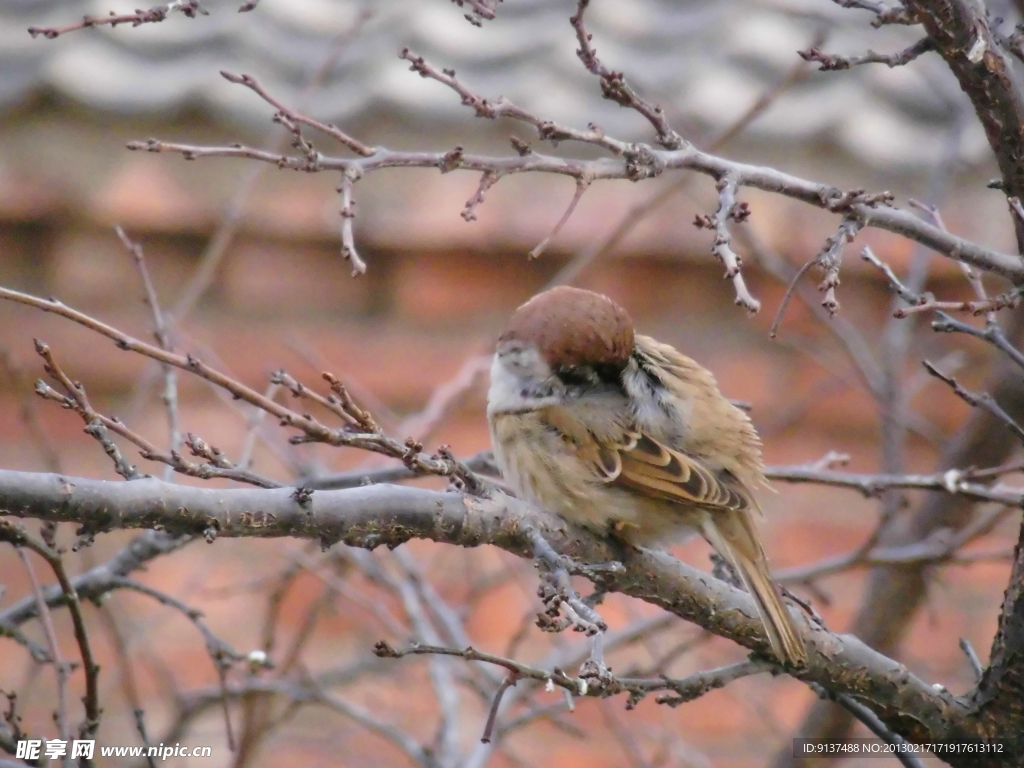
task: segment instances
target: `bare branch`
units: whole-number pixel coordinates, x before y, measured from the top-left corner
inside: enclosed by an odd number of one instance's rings
[[[20,527],[7,520],[0,520],[0,540],[4,540],[17,547],[27,547],[41,556],[50,565],[66,599],[85,675],[85,695],[83,699],[85,718],[79,728],[79,737],[84,739],[94,736],[99,726],[102,711],[99,704],[98,677],[99,667],[95,660],[87,632],[80,598],[66,572],[61,555],[45,542],[36,538]],[[46,607],[40,606],[38,610],[43,611]]]
[[[483,733],[480,739],[482,743],[487,744],[491,743],[497,717],[504,695],[508,688],[514,686],[518,680],[518,676],[514,673],[510,673],[501,683],[495,693],[493,701],[488,714]]]
[[[914,14],[898,1],[895,6],[874,0],[832,0],[843,8],[851,8],[867,10],[877,15],[872,22],[872,26],[877,28],[886,24],[911,25],[919,23]]]
[[[73,666],[63,658],[50,612],[45,600],[36,574],[29,557],[24,548],[16,547],[28,575],[49,652],[54,668],[57,684],[57,706],[54,717],[60,737],[65,740],[69,739],[70,727],[67,691],[69,677]]]
[[[665,690],[673,692],[658,698],[658,702],[674,707],[697,698],[712,690],[718,689],[738,678],[773,670],[772,664],[765,661],[745,661],[710,670],[699,672],[684,678],[675,679],[664,676],[650,679],[609,677],[571,677],[557,667],[550,671],[526,665],[513,659],[482,652],[470,647],[459,649],[439,646],[415,645],[402,649],[396,649],[381,640],[374,646],[374,655],[385,658],[402,658],[409,655],[435,655],[454,656],[470,661],[479,661],[503,667],[511,673],[506,680],[529,679],[561,688],[573,696],[607,697],[625,692],[629,694],[628,708],[632,708],[650,692]]]
[[[925,300],[918,294],[906,286],[898,277],[887,263],[881,261],[874,253],[870,246],[866,246],[862,248],[861,254],[864,260],[872,264],[881,270],[897,294],[911,305],[919,305]]]
[[[1017,366],[1024,368],[1024,354],[1011,343],[998,323],[993,320],[986,323],[984,329],[979,329],[955,319],[938,310],[936,313],[937,319],[932,322],[932,329],[938,332],[957,332],[964,333],[986,341],[1007,356]]]
[[[152,314],[154,326],[154,334],[161,348],[169,352],[173,351],[167,319],[161,309],[155,287],[150,276],[141,245],[131,240],[120,226],[115,226],[115,232],[131,255],[142,280],[145,293],[145,300]],[[177,377],[173,366],[161,364],[164,377],[164,391],[162,397],[168,415],[169,437],[169,449],[172,454],[179,450],[181,442],[181,432],[178,408]],[[165,471],[163,480],[170,480],[173,467],[169,465]]]
[[[869,247],[865,246],[862,250],[862,258],[881,270],[891,286],[902,299],[911,306],[894,310],[893,317],[902,318],[922,312],[941,310],[965,312],[975,315],[989,314],[1001,309],[1018,307],[1024,294],[1024,287],[1019,287],[994,297],[988,297],[978,275],[968,265],[961,263],[961,267],[965,270],[965,275],[978,295],[978,301],[941,301],[927,295],[919,294],[907,287],[895,274],[890,266],[879,259]],[[994,323],[994,318],[990,317],[989,321]]]
[[[464,401],[465,396],[476,388],[481,378],[490,371],[492,355],[473,354],[466,359],[451,379],[435,387],[427,402],[421,410],[406,417],[395,429],[395,433],[408,435],[421,442],[430,438],[450,411]],[[471,466],[469,462],[465,462],[467,467],[476,471],[484,466]],[[498,474],[495,467],[491,474]]]
[[[97,440],[114,463],[115,471],[127,480],[137,479],[142,476],[138,469],[125,459],[119,449],[108,434],[108,424],[92,407],[87,398],[84,387],[80,383],[72,381],[57,363],[48,345],[36,338],[35,343],[36,352],[44,359],[44,369],[67,393],[66,397],[57,394],[40,379],[36,384],[36,393],[48,399],[58,399],[64,407],[75,410],[86,423],[85,432]]]
[[[81,598],[95,601],[112,590],[114,577],[121,577],[141,568],[152,559],[176,551],[192,540],[190,536],[173,535],[153,530],[146,530],[121,549],[109,560],[73,578],[71,582],[76,594]],[[0,612],[0,627],[15,627],[39,615],[37,602],[30,597],[10,605]],[[69,598],[56,584],[43,588],[46,604],[51,607],[66,605]]]
[[[572,284],[581,273],[597,260],[609,253],[641,222],[677,194],[689,187],[693,180],[692,176],[684,176],[671,185],[630,208],[620,219],[613,231],[601,242],[582,251],[576,256],[552,278],[547,287],[564,284]],[[783,93],[806,76],[808,69],[806,62],[798,62],[786,75],[759,95],[737,119],[714,137],[708,144],[709,151],[717,149],[739,134],[763,113]],[[514,142],[514,146],[522,151]]]
[[[514,157],[481,156],[466,153],[460,148],[446,152],[408,152],[377,148],[373,156],[362,158],[335,158],[323,156],[312,166],[306,159],[239,145],[216,147],[168,143],[152,140],[129,142],[128,148],[141,151],[178,153],[189,159],[209,157],[231,157],[255,159],[285,168],[304,171],[341,171],[357,167],[363,174],[390,167],[436,168],[445,172],[456,170],[476,171],[484,175],[483,192],[503,175],[538,172],[566,175],[578,179],[589,174],[594,180],[619,179],[639,180],[672,169],[689,169],[715,177],[733,176],[738,187],[747,186],[787,196],[826,210],[833,210],[837,202],[848,199],[850,195],[830,186],[801,179],[770,168],[734,162],[700,151],[688,144],[676,151],[663,151],[640,145],[636,153],[623,158],[571,159],[540,154],[536,152]],[[855,200],[842,211],[848,219],[855,219],[863,225],[891,231],[923,244],[950,258],[1014,280],[1024,280],[1024,262],[1020,257],[993,251],[929,224],[905,210]],[[482,191],[468,203],[463,215],[472,221]]]
[[[686,142],[669,124],[662,108],[642,98],[627,84],[623,73],[607,69],[597,56],[596,51],[591,43],[592,35],[585,29],[584,14],[591,0],[578,0],[576,14],[569,19],[575,30],[579,46],[576,54],[590,72],[600,78],[602,96],[621,105],[635,110],[648,120],[656,131],[658,143],[667,149],[672,150],[681,148]]]
[[[959,645],[966,657],[976,680],[980,681],[984,674],[984,666],[970,641],[962,636],[959,640]]]
[[[14,301],[65,317],[111,339],[119,349],[135,352],[197,375],[238,398],[258,407],[279,419],[282,425],[297,428],[302,433],[291,438],[292,442],[321,442],[332,445],[354,447],[400,459],[408,466],[422,472],[456,478],[466,483],[468,489],[480,492],[486,487],[486,482],[450,455],[434,457],[427,456],[415,441],[403,443],[382,434],[368,415],[352,402],[341,383],[329,373],[322,374],[332,388],[332,396],[359,421],[359,426],[366,431],[358,432],[345,428],[333,430],[307,414],[301,414],[277,403],[251,388],[221,373],[192,355],[182,356],[142,342],[96,319],[68,307],[55,299],[43,299],[1,287],[0,298]],[[98,428],[105,430],[105,425],[97,415],[95,422]],[[81,406],[88,413],[93,413],[87,403]],[[68,380],[66,386],[78,391]],[[117,447],[107,439],[114,452]]]
[[[62,395],[40,381],[35,389],[41,397],[58,403],[66,408],[80,413],[92,427],[91,435],[101,429],[115,433],[127,439],[138,447],[143,458],[162,463],[175,472],[202,479],[222,478],[266,488],[282,487],[282,483],[238,467],[228,461],[222,452],[210,446],[192,433],[187,434],[186,443],[193,454],[208,459],[208,464],[197,464],[187,461],[176,451],[164,452],[117,419],[93,412],[84,412],[74,398]],[[79,393],[84,397],[84,388],[77,384]],[[116,449],[112,441],[107,438],[110,446]],[[142,473],[138,473],[130,480],[140,477]]]
[[[531,259],[539,257],[544,251],[550,242],[556,237],[572,215],[583,194],[591,184],[591,180],[585,177],[577,180],[575,193],[569,205],[550,233],[536,246],[530,251],[528,255]]]
[[[231,83],[240,84],[252,90],[277,110],[277,117],[284,120],[287,128],[287,123],[298,124],[304,124],[316,129],[332,137],[356,154],[365,157],[373,155],[375,150],[361,143],[332,124],[327,124],[316,120],[300,112],[286,106],[270,95],[256,79],[246,74],[237,75],[222,70],[221,75]]]
[[[546,607],[545,613],[538,616],[537,624],[544,631],[559,632],[571,626],[574,630],[595,638],[607,630],[607,625],[594,608],[580,596],[573,586],[567,563],[553,549],[536,528],[530,534],[533,543],[534,557],[543,568],[540,586],[537,593]]]
[[[328,545],[340,540],[355,546],[395,545],[417,536],[468,546],[492,543],[521,556],[533,557],[534,544],[530,531],[539,531],[556,552],[573,552],[572,568],[594,580],[600,589],[635,595],[764,654],[769,645],[750,596],[665,554],[649,550],[632,549],[615,552],[607,540],[530,509],[498,492],[489,498],[395,486],[378,485],[338,491],[317,491],[305,506],[297,504],[290,489],[205,489],[164,483],[154,478],[118,483],[0,470],[0,511],[14,516],[73,521],[93,530],[151,525],[158,521],[170,532],[196,533],[215,525],[219,535],[297,536],[318,539]],[[852,636],[840,636],[807,625],[795,615],[811,656],[810,666],[793,674],[876,705],[886,723],[891,717],[908,736],[967,733],[972,728],[959,701],[940,694],[899,665],[867,648]],[[620,557],[622,569],[596,569],[584,563],[605,563]],[[910,708],[915,716],[901,719],[897,714]]]
[[[928,475],[899,474],[895,475],[879,474],[859,474],[851,472],[839,472],[799,467],[769,467],[766,474],[770,479],[785,482],[807,482],[851,488],[869,498],[881,497],[889,488],[909,488],[921,490],[929,490],[949,494],[962,494],[965,498],[981,502],[994,502],[1015,507],[1020,506],[1024,497],[1024,488],[1015,488],[987,485],[982,482],[970,482],[974,478],[980,479],[986,475],[976,470],[951,470]]]
[[[502,173],[485,170],[480,179],[477,190],[473,196],[468,200],[461,214],[462,218],[468,222],[477,220],[476,210],[484,201],[486,192],[501,178]],[[457,147],[453,152],[458,152],[460,160],[462,156],[461,147]],[[444,156],[447,158],[454,153],[449,153]]]
[[[459,81],[453,68],[439,71],[419,55],[404,47],[399,53],[399,58],[410,62],[410,69],[425,78],[439,82],[455,91],[460,97],[463,104],[473,109],[476,116],[489,119],[507,117],[530,125],[536,129],[540,139],[556,143],[563,141],[576,141],[595,145],[621,156],[631,148],[629,144],[607,136],[598,127],[591,124],[588,131],[582,131],[541,118],[514,104],[503,96],[495,100],[485,98],[473,92]],[[526,148],[519,151],[524,157],[530,150]]]
[[[501,0],[451,0],[460,8],[467,4],[472,9],[470,13],[465,15],[466,20],[475,26],[482,26],[482,20],[493,20],[496,15],[496,4],[501,2]]]
[[[861,474],[826,470],[805,466],[783,467],[767,467],[766,476],[772,480],[796,483],[812,483],[853,489],[870,498],[881,496],[887,490],[895,488],[926,490],[962,495],[975,501],[992,502],[1013,506],[1020,506],[1024,497],[1024,488],[993,487],[980,482],[970,482],[992,476],[993,470],[954,470],[928,475],[900,474]],[[1014,465],[1010,465],[1005,472],[1018,471]]]
[[[726,268],[724,278],[732,281],[736,295],[735,303],[745,308],[750,314],[760,311],[761,303],[750,294],[740,270],[741,260],[732,248],[732,236],[728,226],[729,218],[739,223],[746,220],[750,212],[745,203],[737,203],[736,198],[737,185],[734,178],[727,175],[717,182],[716,187],[719,193],[719,206],[714,216],[697,217],[695,225],[715,230],[715,236],[711,250]]]
[[[927,371],[933,376],[941,380],[951,387],[955,394],[972,406],[984,408],[1003,423],[1010,431],[1024,442],[1024,428],[1002,409],[988,393],[975,393],[961,386],[954,377],[941,372],[930,362],[926,360],[922,363]]]
[[[130,24],[133,28],[146,23],[163,22],[170,13],[177,11],[189,18],[194,18],[198,15],[208,15],[207,11],[202,7],[199,0],[173,0],[165,4],[156,6],[147,10],[137,10],[131,14],[116,15],[113,11],[107,16],[84,16],[81,22],[60,27],[47,28],[29,27],[27,31],[34,38],[40,35],[48,39],[54,39],[65,33],[98,26],[108,26],[115,27],[121,24]]]
[[[773,578],[780,582],[807,584],[818,578],[854,568],[887,565],[918,565],[971,564],[981,562],[1006,559],[1013,554],[1006,550],[991,552],[961,552],[962,548],[990,530],[1008,515],[1009,507],[992,509],[967,526],[951,535],[946,531],[938,531],[921,541],[903,545],[889,546],[874,546],[878,535],[874,532],[862,545],[848,553],[825,558],[818,562],[784,569],[773,574]]]
[[[836,233],[828,238],[822,252],[816,257],[816,261],[825,269],[824,281],[819,285],[819,290],[824,292],[823,305],[830,315],[835,315],[839,308],[839,304],[835,296],[835,290],[839,285],[839,270],[845,245],[853,239],[862,227],[861,223],[855,219],[845,219],[840,225]]]
[[[112,588],[129,589],[147,595],[162,604],[175,609],[184,615],[199,631],[204,637],[209,654],[220,673],[230,667],[231,663],[245,660],[247,656],[236,651],[229,643],[222,640],[213,633],[203,620],[203,612],[191,607],[174,597],[133,579],[122,576],[111,576],[109,583]],[[264,666],[273,666],[265,661]]]
[[[355,216],[355,204],[352,194],[352,188],[356,178],[356,172],[347,171],[343,172],[339,191],[342,197],[342,205],[340,213],[342,220],[341,232],[342,248],[342,256],[353,265],[351,275],[355,277],[366,273],[366,265],[356,250],[353,229],[353,223]]]
[[[904,768],[927,768],[926,764],[908,748],[907,740],[898,735],[891,730],[868,708],[848,695],[842,694],[833,694],[818,686],[812,686],[820,696],[832,699],[865,725],[873,733],[887,743],[900,748],[894,751],[894,755]]]
[[[824,279],[817,289],[825,293],[821,304],[831,317],[836,315],[839,305],[835,295],[835,289],[839,284],[839,270],[845,245],[853,239],[863,226],[859,219],[846,217],[841,223],[836,232],[827,239],[821,251],[796,272],[785,292],[777,310],[769,331],[769,337],[775,338],[789,303],[802,277],[814,266],[821,266],[825,272]]]
[[[879,54],[869,50],[865,55],[848,57],[826,54],[819,48],[815,46],[797,52],[806,61],[820,63],[819,71],[829,71],[844,70],[859,65],[871,63],[883,63],[892,68],[905,65],[927,52],[935,50],[934,42],[928,37],[924,37],[904,50],[893,54]]]
[[[421,475],[416,471],[404,466],[392,466],[379,468],[350,470],[345,472],[303,478],[299,481],[306,487],[325,490],[348,488],[378,483],[391,483]],[[495,476],[499,474],[490,451],[483,451],[461,460],[464,465],[475,472]]]

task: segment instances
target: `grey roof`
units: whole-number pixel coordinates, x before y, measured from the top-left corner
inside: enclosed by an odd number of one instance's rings
[[[0,105],[11,105],[49,89],[100,111],[152,114],[195,104],[219,117],[265,126],[271,110],[252,93],[219,78],[218,69],[253,74],[286,103],[297,104],[302,85],[321,64],[339,34],[348,29],[361,4],[353,0],[263,0],[252,13],[237,14],[238,0],[208,0],[209,16],[190,19],[177,14],[164,23],[77,31],[54,40],[29,38],[26,27],[68,24],[86,12],[96,15],[134,10],[140,0],[4,0],[0,5]],[[310,111],[338,123],[371,120],[379,112],[397,113],[426,125],[470,122],[475,119],[450,90],[417,77],[395,53],[407,45],[439,67],[454,67],[467,86],[487,97],[503,95],[545,117],[582,127],[591,120],[612,134],[629,139],[650,139],[650,127],[635,113],[601,99],[598,84],[575,57],[576,40],[568,21],[575,0],[503,0],[496,18],[477,29],[462,18],[463,11],[447,0],[381,0],[370,4],[375,12],[329,73]],[[724,127],[797,62],[795,50],[807,47],[820,30],[827,32],[826,50],[843,54],[901,50],[921,36],[919,29],[902,27],[871,28],[869,12],[845,10],[826,0],[594,0],[587,16],[599,56],[668,110],[686,134],[686,127]],[[749,131],[761,140],[830,141],[863,160],[879,166],[928,166],[952,148],[971,162],[986,155],[985,137],[977,121],[960,119],[969,106],[951,74],[935,54],[927,54],[908,66],[891,69],[878,63],[847,71],[815,73],[791,89]]]

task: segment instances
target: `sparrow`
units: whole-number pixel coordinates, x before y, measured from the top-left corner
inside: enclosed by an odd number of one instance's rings
[[[807,662],[805,645],[775,587],[754,519],[761,514],[753,490],[767,486],[758,435],[747,415],[723,397],[711,372],[670,346],[635,332],[627,311],[602,294],[565,286],[543,292],[522,305],[513,315],[498,340],[492,366],[487,412],[495,460],[510,487],[530,504],[635,547],[658,547],[698,532],[736,571],[755,603],[774,652],[780,660],[799,667]]]

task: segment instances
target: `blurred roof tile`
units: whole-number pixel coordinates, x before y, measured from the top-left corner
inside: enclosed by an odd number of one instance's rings
[[[95,108],[123,113],[161,113],[186,105],[200,105],[215,116],[265,124],[268,112],[253,95],[219,82],[218,69],[250,72],[265,79],[279,99],[294,104],[307,77],[321,64],[339,34],[348,29],[362,4],[357,0],[264,0],[252,14],[236,14],[237,0],[208,0],[211,16],[194,19],[176,17],[159,24],[85,30],[53,40],[29,40],[25,27],[68,24],[85,12],[95,15],[134,9],[134,0],[14,0],[0,5],[0,105],[11,104],[38,90],[54,89]],[[464,11],[442,0],[390,0],[373,5],[375,13],[327,76],[314,112],[331,120],[371,119],[382,110],[435,121],[465,123],[469,114],[452,94],[411,74],[394,53],[405,44],[428,56],[436,65],[455,68],[471,87],[490,98],[504,94],[556,120],[574,124],[593,122],[626,139],[649,138],[649,127],[636,114],[601,99],[599,86],[575,59],[576,40],[567,19],[572,8],[554,0],[509,0],[500,7],[497,18],[477,29],[460,18]],[[829,52],[899,51],[921,35],[911,27],[870,28],[870,14],[840,8],[823,0],[620,0],[594,4],[588,20],[597,50],[608,67],[625,69],[634,83],[682,117],[714,129],[726,125],[797,61],[796,52],[825,29]],[[782,99],[785,105],[751,127],[751,135],[769,140],[830,140],[872,165],[926,167],[935,162],[936,137],[951,129],[966,101],[951,74],[934,55],[926,55],[907,68],[891,71],[882,65],[812,76]],[[972,124],[960,148],[974,160],[986,151],[980,129]]]

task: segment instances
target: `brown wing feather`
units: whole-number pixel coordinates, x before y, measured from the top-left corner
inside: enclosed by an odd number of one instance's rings
[[[723,479],[698,459],[667,447],[646,435],[631,432],[624,444],[613,446],[603,445],[589,458],[594,464],[600,477],[607,482],[625,485],[649,495],[673,501],[729,510],[747,510],[754,507],[752,499],[737,481],[734,485]],[[617,456],[617,461],[609,460],[609,452]]]

